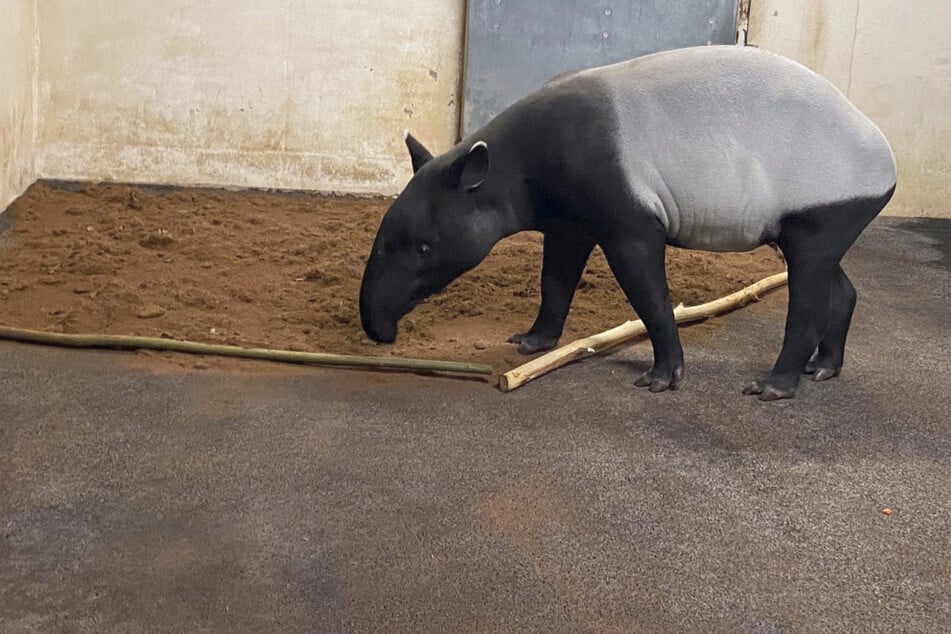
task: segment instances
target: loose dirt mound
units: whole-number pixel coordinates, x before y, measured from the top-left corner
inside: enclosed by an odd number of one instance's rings
[[[297,194],[211,190],[142,188],[119,185],[57,186],[39,183],[12,206],[12,228],[0,238],[0,324],[69,333],[101,333],[164,336],[207,342],[343,353],[382,354],[487,362],[502,370],[526,361],[504,339],[531,326],[540,297],[541,239],[537,234],[522,234],[502,241],[482,264],[402,320],[398,344],[379,348],[365,339],[359,324],[358,291],[365,259],[382,216],[391,200]],[[783,269],[773,250],[762,248],[750,253],[717,254],[669,249],[668,258],[669,283],[674,301],[692,304],[716,298]],[[563,342],[617,325],[635,316],[597,249],[582,279],[570,313]]]

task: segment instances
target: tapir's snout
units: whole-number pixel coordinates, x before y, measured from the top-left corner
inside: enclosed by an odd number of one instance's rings
[[[390,344],[396,341],[398,317],[394,315],[393,311],[386,308],[387,294],[384,290],[385,285],[378,274],[379,268],[371,256],[362,280],[359,301],[359,305],[362,328],[369,338],[378,343]]]
[[[361,324],[364,331],[370,339],[378,343],[390,344],[396,340],[397,328],[396,320],[386,318],[381,315],[382,311],[373,307],[371,302],[367,301],[361,293],[360,310]]]
[[[361,300],[360,312],[361,314],[361,324],[364,331],[370,339],[378,343],[385,344],[390,344],[395,342],[397,333],[397,320],[382,318],[376,315],[374,311],[368,309]]]
[[[396,341],[397,328],[395,323],[378,324],[361,316],[363,328],[368,337],[376,343],[385,344],[392,344]]]

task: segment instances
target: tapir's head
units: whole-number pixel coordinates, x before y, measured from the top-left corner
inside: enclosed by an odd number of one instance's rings
[[[489,151],[486,143],[478,142],[470,147],[459,146],[436,158],[408,133],[405,138],[415,175],[385,214],[369,255],[360,290],[360,309],[362,326],[369,337],[378,342],[391,344],[395,339],[399,320],[425,298],[443,289],[456,278],[482,261],[499,237],[497,210],[484,184],[489,173]]]

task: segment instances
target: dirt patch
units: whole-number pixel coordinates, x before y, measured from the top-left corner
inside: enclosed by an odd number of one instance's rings
[[[397,345],[376,346],[361,333],[358,309],[358,291],[365,259],[389,199],[219,190],[167,189],[109,185],[59,186],[38,182],[11,207],[12,227],[0,239],[0,324],[71,333],[101,333],[172,337],[205,342],[343,353],[382,354],[485,362],[502,371],[525,361],[506,340],[510,334],[526,330],[533,321],[540,297],[541,240],[538,234],[521,234],[500,242],[484,262],[404,318]],[[745,253],[721,254],[670,249],[666,260],[673,301],[693,304],[716,298],[782,269],[782,264],[770,248]],[[562,342],[609,328],[634,316],[600,252],[596,250],[581,280]],[[196,363],[194,359],[173,357],[186,366]]]

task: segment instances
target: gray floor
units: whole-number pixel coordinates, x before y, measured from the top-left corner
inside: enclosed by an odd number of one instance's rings
[[[630,386],[649,358],[646,345],[572,366],[506,396],[480,383],[431,378],[244,365],[208,371],[182,371],[161,360],[122,353],[86,353],[0,343],[0,631],[80,630],[451,631],[946,631],[951,619],[951,337],[950,222],[879,220],[868,230],[845,263],[861,295],[843,376],[825,384],[805,383],[796,400],[767,405],[740,395],[742,383],[767,369],[779,348],[785,305],[784,292],[705,326],[683,329],[689,375],[682,391],[653,395]]]

